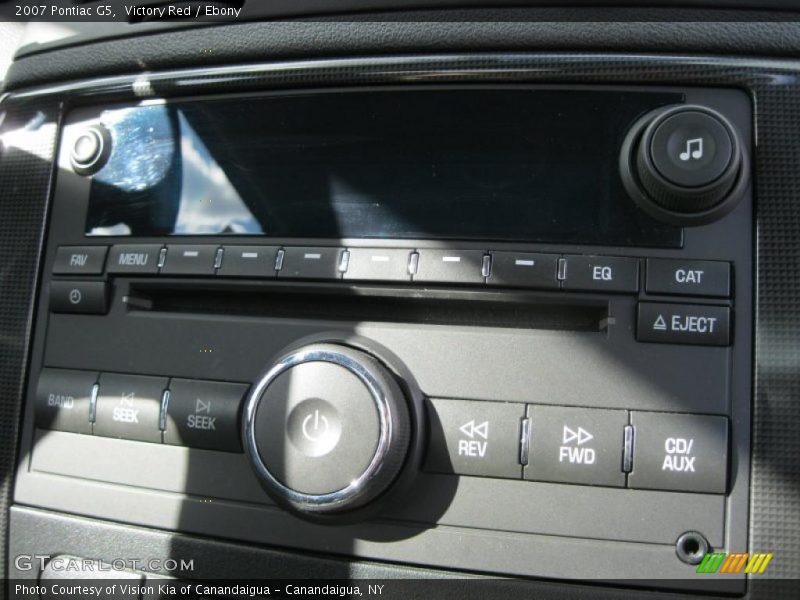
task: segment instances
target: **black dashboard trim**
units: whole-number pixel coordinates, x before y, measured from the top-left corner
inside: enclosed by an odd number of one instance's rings
[[[5,98],[2,107],[63,97],[77,104],[91,99],[172,97],[191,94],[265,89],[292,89],[330,85],[361,85],[381,83],[418,83],[451,81],[611,83],[666,85],[716,85],[743,88],[753,95],[755,107],[756,214],[758,223],[755,349],[755,389],[750,529],[749,542],[752,550],[776,552],[772,577],[800,578],[800,545],[788,523],[800,521],[800,466],[795,458],[800,452],[798,396],[800,389],[796,366],[800,361],[800,322],[797,318],[800,281],[796,276],[800,258],[800,204],[795,197],[800,186],[800,172],[796,167],[800,141],[796,133],[800,119],[800,62],[788,60],[652,55],[592,54],[517,54],[458,54],[264,63],[234,67],[210,67],[111,77],[43,87],[12,93]],[[38,240],[25,231],[5,238],[35,254]],[[4,223],[15,202],[5,201],[0,212]],[[28,201],[45,203],[46,197],[42,194]],[[6,399],[19,400],[11,393]],[[12,302],[23,302],[17,295]]]

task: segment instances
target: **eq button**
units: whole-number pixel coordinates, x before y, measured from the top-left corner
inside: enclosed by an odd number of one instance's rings
[[[565,262],[560,275],[563,279],[563,289],[568,290],[618,292],[637,292],[639,288],[638,266],[639,262],[637,258],[593,256],[568,256],[563,259]]]

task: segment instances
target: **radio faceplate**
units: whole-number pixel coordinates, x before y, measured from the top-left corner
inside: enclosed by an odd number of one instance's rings
[[[101,115],[104,109],[80,109],[67,118],[51,215],[30,380],[23,456],[16,493],[19,502],[142,524],[272,544],[390,560],[529,576],[593,578],[600,562],[618,579],[672,579],[664,586],[693,587],[694,568],[678,560],[674,543],[683,532],[700,531],[714,550],[746,547],[752,312],[752,200],[748,192],[733,211],[711,224],[677,230],[680,244],[578,245],[575,237],[559,242],[453,239],[235,237],[229,236],[84,236],[95,180],[72,169],[68,128]],[[232,385],[237,394],[208,393],[223,399],[227,418],[239,424],[242,393],[283,352],[317,342],[335,342],[368,352],[393,372],[405,391],[418,390],[425,400],[414,420],[414,439],[399,489],[379,501],[379,513],[368,522],[333,527],[299,521],[269,501],[235,443],[219,442],[224,448],[173,438],[163,393],[194,385],[196,424],[215,417],[195,388]],[[740,91],[640,89],[615,92],[708,106],[734,124],[745,147],[751,147],[749,100]],[[119,426],[119,419],[100,408],[132,394],[146,400],[148,440]],[[69,414],[53,395],[96,406],[79,429],[56,425]],[[59,383],[37,392],[37,384],[64,373],[80,382],[74,394]],[[567,87],[577,106],[585,93],[588,111],[597,92]],[[715,581],[727,591],[742,590],[743,578]],[[619,146],[630,122],[606,133]],[[629,564],[630,543],[644,549],[642,560]],[[607,180],[622,191],[615,157]],[[524,87],[528,94],[556,94],[555,88]],[[568,181],[577,176],[566,169],[554,177]],[[107,413],[117,425],[108,429],[102,421]],[[145,513],[133,509],[144,501],[151,508]],[[240,429],[225,428],[237,443]]]

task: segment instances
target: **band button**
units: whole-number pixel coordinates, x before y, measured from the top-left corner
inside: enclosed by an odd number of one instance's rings
[[[97,372],[44,368],[40,374],[36,394],[36,427],[43,429],[58,430],[76,433],[91,434],[92,430],[90,416],[92,390],[98,376]]]

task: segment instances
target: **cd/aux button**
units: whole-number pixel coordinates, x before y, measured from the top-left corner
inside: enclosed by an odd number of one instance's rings
[[[642,412],[634,411],[631,415],[631,422],[635,430],[633,460],[633,469],[629,476],[628,484],[630,488],[725,494],[727,487],[728,443],[728,422],[726,417],[718,416]]]

